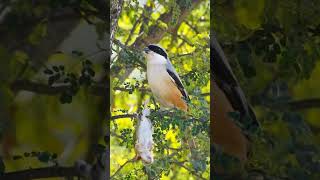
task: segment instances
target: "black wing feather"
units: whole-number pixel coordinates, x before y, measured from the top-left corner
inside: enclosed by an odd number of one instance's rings
[[[170,75],[175,82],[176,86],[177,84],[177,88],[178,88],[185,99],[185,100],[189,101],[190,99],[187,94],[186,95],[185,89],[182,83],[179,78],[174,74],[176,73],[174,73],[168,69],[167,70],[168,74]]]
[[[213,71],[212,75],[213,75],[212,79],[216,82],[219,87],[223,90],[234,109],[240,112],[241,114],[242,119],[246,117],[248,117],[252,120],[253,126],[257,127],[259,124],[254,113],[252,109],[246,100],[246,99],[243,92],[240,87],[235,76],[232,71],[232,70],[222,49],[216,39],[215,35],[211,35],[211,51],[213,55],[213,61],[210,66],[211,70]]]

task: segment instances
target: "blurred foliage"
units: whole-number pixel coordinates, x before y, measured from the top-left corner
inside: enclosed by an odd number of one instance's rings
[[[56,0],[36,1],[15,1],[5,0],[0,2],[0,78],[1,82],[0,89],[0,117],[1,153],[0,173],[26,169],[61,165],[62,166],[73,166],[76,160],[83,159],[92,164],[98,154],[96,148],[99,143],[104,144],[105,119],[107,102],[104,96],[93,96],[90,90],[92,86],[101,83],[104,88],[107,83],[99,77],[105,74],[102,61],[106,59],[98,59],[94,56],[104,51],[98,44],[99,40],[106,40],[107,22],[103,21],[108,8],[97,6],[97,1],[77,0],[60,1]],[[72,30],[77,29],[78,25],[83,28],[92,29],[93,33],[83,34],[88,39],[97,42],[96,52],[89,52],[84,44],[81,49],[75,49],[71,52],[60,47],[68,38],[76,47],[77,40],[71,40]],[[101,144],[99,147],[105,151],[105,147]],[[32,92],[21,91],[25,89]],[[61,30],[62,27],[68,28]]]
[[[191,10],[192,1],[188,0],[173,1],[169,0],[160,0],[158,1],[124,1],[123,9],[119,20],[115,40],[112,45],[111,68],[112,91],[111,96],[111,108],[113,117],[124,115],[133,115],[126,118],[117,118],[111,120],[111,166],[110,164],[112,179],[209,179],[210,159],[208,127],[209,127],[209,104],[210,80],[209,65],[210,61],[209,38],[209,1],[204,1]],[[147,34],[152,26],[165,30],[174,25],[178,26],[171,32],[166,32],[160,42],[151,42],[160,45],[167,50],[170,59],[180,76],[191,99],[190,105],[190,112],[185,113],[175,109],[159,111],[159,106],[153,98],[146,79],[145,74],[146,63],[142,53],[143,47],[134,46],[138,37],[148,38]],[[155,143],[153,151],[155,160],[152,165],[145,165],[138,161],[130,161],[135,155],[134,149],[135,139],[135,127],[138,120],[134,114],[141,114],[142,104],[148,97],[152,98],[150,106],[152,110],[150,116],[154,129],[153,139]],[[190,9],[190,14],[179,23],[182,9]],[[193,138],[197,148],[190,150],[185,141]],[[166,23],[157,19],[166,13],[170,13],[170,20]]]
[[[221,0],[216,0],[213,4],[211,23],[225,51],[245,93],[253,106],[261,126],[260,132],[251,133],[252,146],[249,159],[242,173],[244,179],[262,176],[266,179],[319,179],[320,158],[319,123],[319,109],[320,93],[319,85],[320,31],[320,24],[319,11],[320,1],[314,0],[273,0],[267,1],[239,0],[235,1]],[[228,164],[228,157],[215,160],[216,164]]]

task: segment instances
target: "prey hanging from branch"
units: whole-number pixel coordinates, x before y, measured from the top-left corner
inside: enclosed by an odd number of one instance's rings
[[[152,151],[153,147],[153,138],[152,136],[153,132],[153,128],[152,124],[150,120],[147,116],[151,115],[150,114],[150,110],[147,106],[149,100],[146,100],[144,104],[144,109],[142,110],[142,114],[140,118],[138,121],[136,132],[136,142],[135,146],[136,156],[136,160],[137,160],[141,159],[143,163],[147,164],[151,164],[154,160]]]

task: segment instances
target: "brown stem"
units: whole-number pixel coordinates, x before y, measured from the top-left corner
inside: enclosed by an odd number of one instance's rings
[[[320,108],[320,98],[307,98],[309,99],[295,100],[291,101],[277,104],[272,104],[266,105],[269,107],[273,109],[279,109],[277,110],[287,109],[294,110],[292,111],[298,110],[302,110],[316,108]]]
[[[122,115],[117,115],[111,116],[111,120],[114,120],[122,118],[136,118],[137,116],[137,114],[120,114]]]
[[[137,19],[133,26],[131,30],[130,31],[129,35],[125,43],[126,47],[128,45],[129,41],[130,41],[133,34],[137,26],[140,22],[143,16],[141,15],[138,20]]]
[[[182,162],[174,161],[173,163],[179,166],[180,167],[184,168],[185,169],[195,176],[200,179],[205,180],[205,178],[204,178],[191,169],[185,166]]]
[[[63,177],[81,177],[81,173],[74,167],[47,167],[45,168],[29,169],[25,170],[12,172],[4,173],[4,174],[0,176],[0,179],[11,180],[27,180],[43,178]]]
[[[45,84],[29,81],[27,80],[17,80],[11,84],[11,90],[15,92],[23,90],[33,92],[39,94],[53,95],[57,95],[62,93],[66,91],[66,90],[70,88],[70,86],[68,85],[50,86]],[[100,85],[94,85],[89,88],[90,93],[91,93],[98,96],[104,96],[107,91],[108,87]]]
[[[113,177],[116,176],[121,170],[121,169],[129,163],[131,163],[135,161],[137,157],[135,155],[135,157],[127,161],[119,167],[115,173],[109,178],[111,179],[115,178]]]
[[[110,13],[111,17],[111,27],[110,38],[110,42],[113,42],[116,30],[117,30],[118,24],[118,19],[120,16],[124,2],[123,0],[113,0],[111,3],[111,9]]]

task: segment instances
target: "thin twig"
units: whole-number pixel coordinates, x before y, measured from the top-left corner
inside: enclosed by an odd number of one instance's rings
[[[80,177],[81,175],[81,173],[74,167],[48,167],[44,168],[30,169],[20,171],[10,172],[0,175],[0,179],[13,180],[19,179],[20,180],[27,180],[43,178],[56,177]]]
[[[124,141],[125,139],[121,136],[115,133],[116,132],[111,132],[110,135],[120,139]]]
[[[184,42],[191,46],[194,46],[194,44],[192,44],[190,40],[183,36],[178,34],[179,33],[175,33],[168,31],[167,33],[171,34],[172,36],[177,37],[183,41]]]
[[[118,87],[114,87],[116,88],[113,88],[113,90],[126,91],[131,91],[132,89]],[[137,89],[142,92],[149,92],[150,90],[151,89],[144,88],[140,87],[142,88],[134,88]]]
[[[122,118],[136,118],[137,116],[137,114],[120,114],[122,115],[117,115],[111,116],[111,120],[114,120]]]
[[[70,89],[70,85],[62,85],[50,86],[46,84],[42,83],[35,82],[27,80],[15,80],[11,85],[11,90],[15,92],[22,91],[26,91],[33,92],[39,94],[54,95],[58,95],[64,92],[69,89]],[[94,84],[96,85],[91,85],[89,88],[89,92],[94,95],[99,96],[104,96],[107,91],[109,87],[106,86],[101,84]],[[115,90],[123,91],[127,92],[132,91],[131,89],[119,87],[116,87],[112,89]],[[135,90],[146,92],[150,91],[149,89],[145,88],[141,87],[143,88],[135,88]]]
[[[192,25],[187,21],[184,22],[197,34],[200,34],[198,30]]]
[[[264,105],[270,108],[271,109],[278,110],[282,111],[281,110],[287,109],[295,111],[296,110],[300,110],[316,108],[320,108],[320,98],[308,98],[310,99],[294,100],[286,102],[274,103],[266,104]]]
[[[119,167],[115,173],[109,178],[111,179],[115,178],[113,177],[115,176],[120,172],[122,168],[125,168],[123,167],[129,163],[131,163],[135,161],[136,159],[136,157],[133,158],[127,161]]]
[[[127,46],[129,42],[130,41],[133,34],[137,26],[141,20],[143,16],[142,15],[138,18],[140,19],[137,19],[132,28],[126,41],[125,44]]]
[[[70,89],[70,85],[64,85],[50,86],[46,84],[34,82],[26,80],[17,80],[11,84],[11,90],[15,92],[22,91],[22,90],[32,92],[39,94],[54,95],[58,95],[64,92],[69,89]],[[89,92],[92,94],[99,96],[104,96],[107,91],[107,90],[109,87],[101,85],[93,85],[89,88]]]
[[[184,168],[185,169],[198,178],[203,180],[207,180],[198,174],[193,170],[185,166],[182,162],[174,161],[172,162],[180,167]]]
[[[21,79],[21,78],[25,73],[27,70],[29,66],[29,62],[27,59],[24,64],[23,65],[23,66],[17,75],[15,79]]]
[[[192,53],[178,54],[172,57],[172,59],[175,58],[187,56],[191,56],[195,54],[192,52]]]

